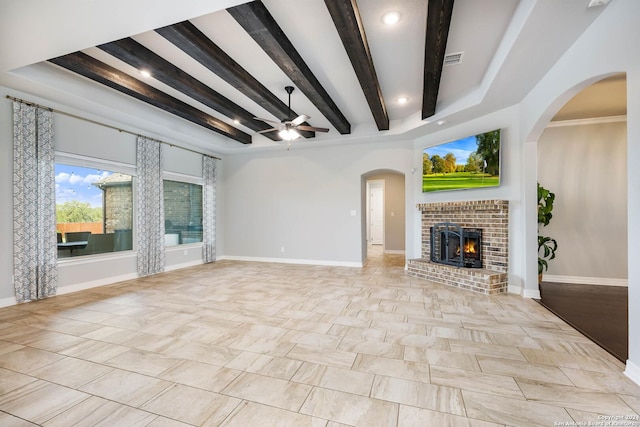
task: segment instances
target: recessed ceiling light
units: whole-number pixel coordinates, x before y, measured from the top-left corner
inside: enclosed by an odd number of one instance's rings
[[[397,23],[400,19],[400,13],[395,11],[393,11],[385,14],[382,19],[385,24],[388,25],[393,25]]]
[[[235,120],[234,118],[233,123],[238,124],[240,124],[240,120],[236,119]]]
[[[396,99],[396,102],[399,104],[404,104],[408,102],[408,98],[406,97],[400,97]]]
[[[146,78],[150,78],[151,77],[151,73],[147,70],[140,70],[140,74],[144,77]]]
[[[445,124],[447,122],[444,120],[440,120],[436,123],[440,126],[441,126]]]

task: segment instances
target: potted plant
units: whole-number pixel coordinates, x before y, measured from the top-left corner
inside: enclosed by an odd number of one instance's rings
[[[557,245],[557,241],[553,238],[541,235],[540,232],[541,227],[547,226],[552,218],[553,203],[556,195],[545,188],[538,183],[537,187],[538,203],[538,263],[539,283],[542,279],[542,273],[548,269],[548,261],[554,259],[556,255]]]

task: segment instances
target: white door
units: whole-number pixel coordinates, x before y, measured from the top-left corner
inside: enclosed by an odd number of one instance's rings
[[[384,243],[384,181],[371,181],[369,195],[369,206],[370,210],[369,215],[370,221],[369,225],[370,233],[370,244],[381,245]]]

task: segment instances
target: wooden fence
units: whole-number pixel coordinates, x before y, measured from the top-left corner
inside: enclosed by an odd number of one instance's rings
[[[67,232],[89,231],[93,234],[103,234],[103,222],[91,222],[89,223],[57,223],[57,231],[62,233],[63,235]]]

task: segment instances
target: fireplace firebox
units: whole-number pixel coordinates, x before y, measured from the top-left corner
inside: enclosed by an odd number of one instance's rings
[[[430,245],[432,262],[467,268],[482,268],[482,230],[475,228],[463,228],[457,224],[446,222],[442,223],[437,223],[430,227],[431,240]]]

